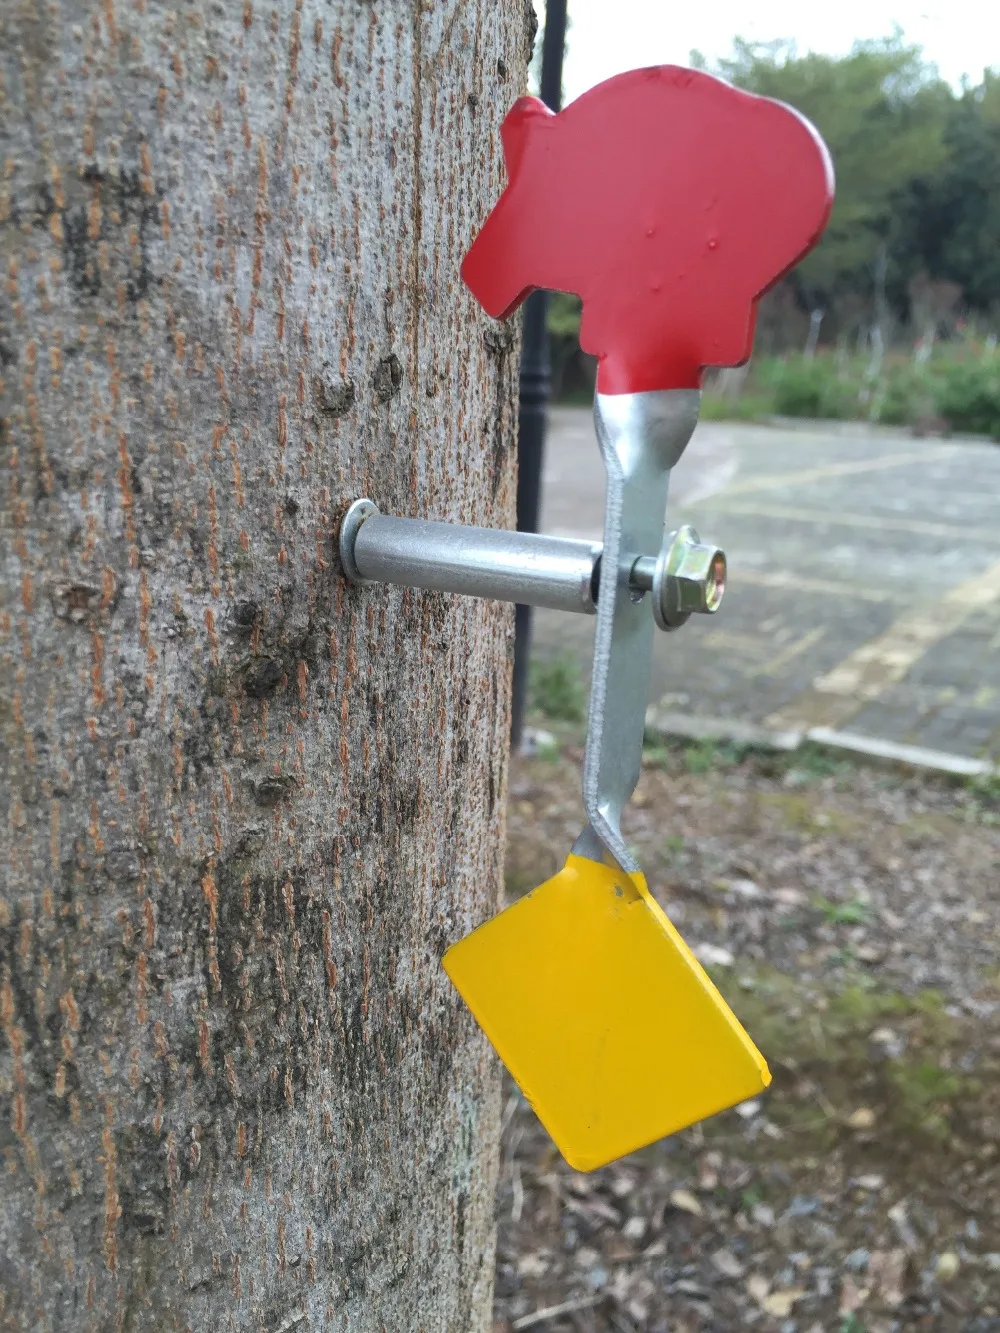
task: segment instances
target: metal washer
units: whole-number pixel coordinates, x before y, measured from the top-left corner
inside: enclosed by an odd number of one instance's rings
[[[367,498],[360,498],[352,503],[346,513],[340,527],[338,550],[341,564],[346,578],[355,585],[364,586],[372,586],[375,581],[363,578],[355,560],[355,547],[358,534],[364,523],[371,517],[380,514],[377,504]]]

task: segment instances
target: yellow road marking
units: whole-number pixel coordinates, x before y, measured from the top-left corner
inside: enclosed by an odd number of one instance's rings
[[[761,636],[726,630],[720,628],[707,631],[704,635],[704,642],[709,646],[733,649],[739,652],[761,656],[766,652],[767,643]]]
[[[825,636],[827,630],[827,626],[819,626],[809,631],[776,654],[768,661],[753,668],[745,674],[751,677],[760,676],[774,676],[791,661],[805,652]]]
[[[824,676],[817,677],[811,688],[770,716],[764,725],[776,729],[799,729],[816,726],[838,727],[903,677],[926,652],[970,618],[1000,600],[1000,561],[971,578],[956,585],[931,605],[907,612],[880,634],[858,648]]]
[[[943,459],[953,454],[956,446],[940,447],[935,448],[838,463],[751,478],[725,486],[719,494],[723,496],[752,493],[783,486],[794,486],[832,478],[888,469]]]
[[[738,567],[730,573],[729,584],[731,590],[735,590],[743,583],[754,586],[819,595],[839,596],[857,600],[876,602],[895,601],[897,596],[885,588],[810,578],[797,574],[780,571],[752,570]]]
[[[798,506],[775,506],[727,501],[724,493],[713,498],[709,503],[713,513],[738,515],[785,520],[798,523],[851,527],[866,530],[907,532],[918,535],[942,537],[958,540],[979,540],[996,543],[998,532],[994,529],[976,529],[957,524],[953,525],[885,516],[852,515],[838,512],[802,508]]]

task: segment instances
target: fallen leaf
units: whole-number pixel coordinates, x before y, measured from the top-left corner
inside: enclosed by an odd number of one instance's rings
[[[615,1198],[623,1198],[635,1190],[635,1179],[631,1174],[624,1172],[619,1172],[614,1175],[611,1182],[611,1192]]]
[[[726,1278],[737,1279],[741,1277],[745,1271],[742,1265],[730,1251],[725,1249],[720,1249],[711,1254],[711,1261],[718,1271]]]
[[[601,1257],[597,1250],[583,1245],[576,1253],[573,1257],[573,1262],[577,1266],[586,1268],[599,1263]]]
[[[780,1291],[776,1291],[767,1296],[763,1302],[763,1307],[766,1312],[777,1318],[786,1318],[796,1303],[806,1292],[802,1289],[787,1289]]]
[[[916,1234],[907,1217],[905,1204],[901,1201],[891,1207],[887,1213],[888,1218],[892,1221],[903,1244],[911,1252],[917,1248],[918,1242]]]
[[[847,1121],[848,1126],[857,1130],[868,1130],[872,1128],[877,1120],[874,1112],[871,1108],[865,1107],[860,1107],[851,1114]]]
[[[770,1283],[766,1278],[759,1274],[752,1274],[747,1281],[747,1290],[751,1297],[759,1304],[763,1304],[767,1297],[770,1290]]]
[[[756,882],[748,878],[739,878],[723,881],[726,888],[731,892],[745,899],[756,899],[763,896],[762,890]]]
[[[734,962],[734,955],[729,949],[706,942],[694,944],[692,951],[701,963],[707,966],[730,967]]]
[[[884,946],[872,944],[863,944],[856,947],[855,951],[855,956],[859,961],[867,963],[875,963],[883,961],[887,955],[887,950]]]
[[[621,1214],[602,1198],[596,1196],[584,1201],[568,1198],[564,1199],[563,1204],[564,1208],[578,1215],[593,1219],[597,1218],[612,1223],[616,1228],[620,1226],[622,1221]]]
[[[719,1171],[722,1165],[722,1155],[716,1151],[711,1151],[702,1155],[698,1164],[698,1189],[709,1192],[718,1187],[719,1179]]]
[[[634,1244],[623,1236],[610,1236],[604,1248],[604,1257],[612,1265],[628,1261],[635,1257],[635,1251]]]
[[[892,1029],[885,1026],[881,1026],[872,1031],[868,1040],[879,1045],[894,1045],[898,1039],[896,1032]]]
[[[855,1313],[866,1301],[870,1293],[870,1287],[861,1288],[850,1276],[846,1275],[842,1278],[839,1314],[845,1317]]]
[[[857,1177],[857,1184],[863,1189],[870,1191],[876,1191],[881,1189],[884,1184],[884,1177],[877,1174],[868,1174]]]
[[[679,1279],[672,1284],[671,1291],[689,1296],[696,1300],[704,1300],[708,1298],[708,1293],[704,1287],[698,1283],[687,1279]]]
[[[950,1282],[957,1274],[960,1267],[960,1260],[958,1254],[954,1251],[943,1251],[938,1258],[935,1271],[939,1281]]]
[[[522,1277],[535,1278],[542,1276],[549,1270],[549,1259],[540,1252],[525,1254],[519,1258],[517,1264],[518,1275]]]
[[[758,1114],[761,1108],[761,1103],[759,1099],[749,1099],[737,1105],[735,1109],[738,1115],[745,1119],[749,1119]]]
[[[700,1216],[703,1211],[702,1205],[693,1193],[684,1189],[677,1189],[672,1191],[669,1197],[670,1204],[676,1209]]]
[[[619,1270],[613,1276],[609,1289],[610,1293],[617,1302],[624,1304],[630,1297],[630,1292],[632,1281],[632,1274]]]
[[[776,901],[787,906],[794,906],[801,905],[805,900],[805,896],[803,892],[795,888],[789,887],[777,889],[773,895]]]
[[[902,1304],[904,1299],[903,1284],[907,1262],[907,1255],[905,1249],[895,1249],[891,1251],[874,1251],[871,1256],[867,1274],[888,1308],[895,1308]]]

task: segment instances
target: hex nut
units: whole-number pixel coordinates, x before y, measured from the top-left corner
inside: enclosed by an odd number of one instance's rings
[[[715,546],[702,543],[695,529],[686,524],[668,538],[657,560],[653,584],[653,610],[657,625],[662,629],[669,630],[677,628],[684,623],[692,613],[711,614],[718,610],[724,594],[726,578],[726,561],[724,552]]]

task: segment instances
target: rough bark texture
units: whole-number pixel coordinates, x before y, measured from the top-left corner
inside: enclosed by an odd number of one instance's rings
[[[477,1330],[488,1323],[498,1091],[496,1062],[438,966],[443,948],[493,911],[499,898],[511,615],[499,606],[388,589],[353,590],[341,579],[331,536],[348,501],[364,492],[390,512],[503,526],[513,517],[515,346],[477,310],[458,278],[459,258],[503,182],[498,123],[522,88],[531,35],[525,0],[250,0],[164,4],[154,0],[2,0],[0,7],[0,357],[2,364],[0,703],[4,747],[0,847],[0,1327],[11,1329]]]

